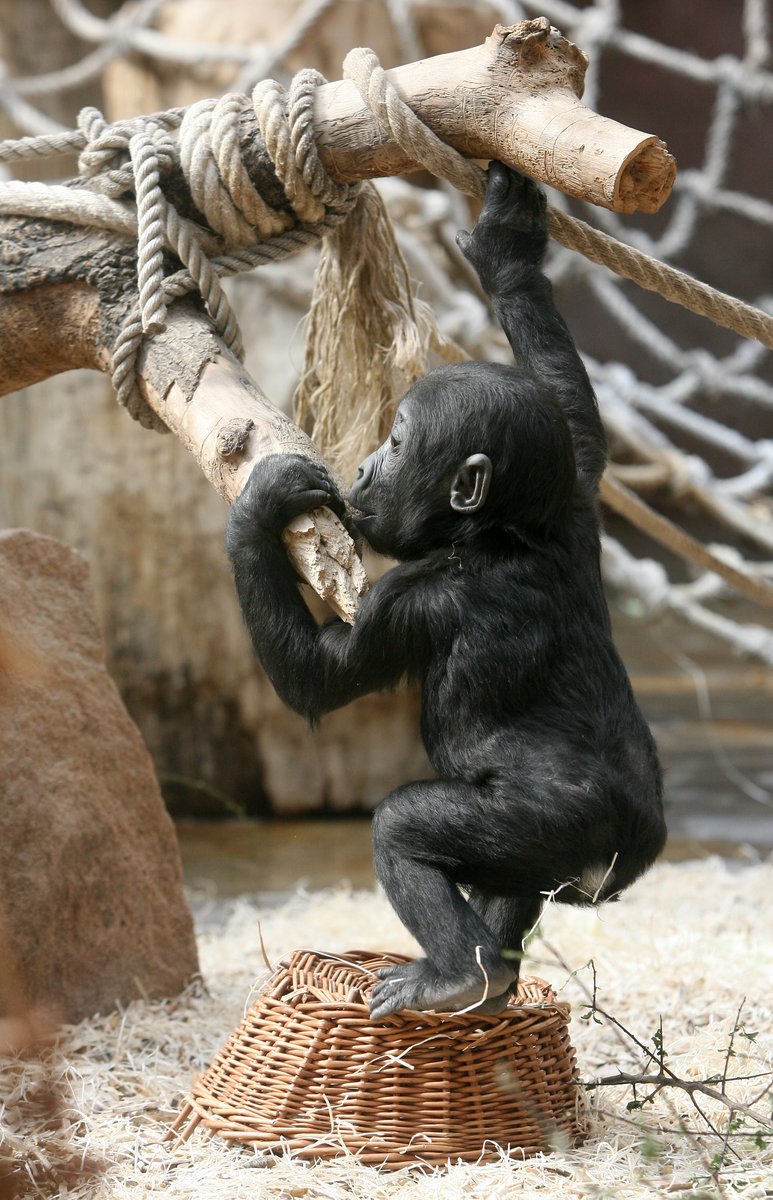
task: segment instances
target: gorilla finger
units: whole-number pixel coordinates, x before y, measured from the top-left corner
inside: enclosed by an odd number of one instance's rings
[[[371,1003],[383,1001],[386,995],[390,995],[406,981],[401,977],[388,977],[383,979],[373,987],[371,994]]]
[[[398,990],[391,988],[380,988],[378,996],[374,993],[371,997],[369,1014],[371,1020],[376,1021],[393,1013],[400,1010],[403,1006],[402,1000]]]
[[[524,180],[528,185],[526,192],[532,205],[536,215],[542,215],[546,212],[547,206],[547,198],[543,189],[534,180]]]
[[[490,219],[496,220],[503,211],[515,207],[522,203],[525,190],[531,182],[529,178],[497,161],[492,161],[489,166],[487,186],[479,219],[485,223]]]
[[[328,468],[323,464],[312,460],[308,460],[309,469],[307,473],[314,485],[326,489],[331,496],[330,507],[337,511],[337,506],[345,511],[345,505],[338,488]]]
[[[294,462],[293,466],[296,477],[312,486],[333,486],[327,468],[317,461],[306,458],[298,457]]]
[[[384,1004],[370,1008],[369,1016],[371,1021],[377,1022],[392,1014],[400,1006],[393,1003],[385,1002]]]
[[[376,969],[375,973],[381,980],[385,980],[399,976],[400,972],[404,970],[406,964],[396,964]]]
[[[326,505],[345,525],[347,514],[347,510],[345,501],[335,487],[331,483],[331,489],[328,494]]]
[[[301,490],[296,490],[288,496],[283,507],[289,521],[298,515],[328,506],[329,500],[329,495],[325,490],[314,488],[305,488]]]
[[[323,463],[315,459],[303,459],[304,462],[308,470],[321,478],[330,479],[330,473],[328,467]]]
[[[486,199],[490,196],[495,199],[502,198],[512,185],[523,181],[525,177],[515,169],[509,167],[497,160],[492,160],[489,165],[487,177]]]

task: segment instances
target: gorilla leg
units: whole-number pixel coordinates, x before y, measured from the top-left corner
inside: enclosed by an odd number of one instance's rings
[[[480,916],[458,890],[462,882],[493,892],[516,890],[523,875],[533,876],[526,847],[536,841],[534,827],[523,843],[518,835],[520,825],[531,825],[525,805],[512,795],[504,805],[487,789],[457,782],[425,781],[398,787],[376,810],[373,830],[375,871],[400,919],[421,945],[427,957],[408,965],[383,969],[370,1001],[373,1020],[402,1009],[453,1011],[474,1005],[479,1012],[497,1012],[506,1006],[510,984],[517,978],[519,962],[502,958],[500,950],[513,939],[516,950],[539,910],[538,900],[529,901],[524,909],[513,898],[506,922],[497,896],[491,896]],[[492,931],[486,918],[489,912],[500,928]]]
[[[513,968],[515,975],[508,988],[508,994],[514,993],[520,971],[524,939],[537,923],[544,903],[543,896],[512,896],[494,895],[481,888],[472,888],[468,902],[492,933],[509,965]]]

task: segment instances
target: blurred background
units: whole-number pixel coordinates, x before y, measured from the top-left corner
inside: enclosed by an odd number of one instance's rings
[[[187,881],[224,892],[281,890],[303,878],[310,884],[371,881],[368,815],[393,786],[429,772],[418,732],[418,697],[411,690],[363,699],[310,729],[279,702],[256,662],[244,632],[223,548],[225,506],[178,441],[142,430],[117,407],[108,381],[96,373],[72,372],[0,400],[0,527],[25,526],[74,545],[88,560],[106,642],[109,669],[150,750],[169,809],[178,822]],[[773,311],[773,86],[769,5],[763,0],[669,0],[530,3],[412,0],[146,0],[124,5],[107,0],[0,0],[0,139],[72,127],[81,106],[96,105],[111,119],[185,104],[226,91],[246,91],[269,75],[285,83],[303,65],[339,79],[342,58],[353,45],[371,46],[386,67],[480,43],[496,25],[544,14],[590,56],[585,101],[605,115],[660,136],[676,156],[679,172],[673,197],[656,217],[620,217],[551,195],[551,202],[749,302]],[[594,378],[618,473],[659,510],[762,577],[773,575],[773,373],[769,353],[556,247],[548,264],[558,298]],[[773,624],[771,614],[729,594],[714,576],[700,576],[608,513],[605,566],[616,637],[666,762],[670,854],[765,855],[773,846]],[[441,326],[476,357],[507,360],[508,352],[454,247],[454,233],[474,218],[465,199],[426,175],[379,183],[420,295],[436,308]],[[273,401],[289,412],[299,371],[316,251],[229,283],[247,346],[246,367]],[[76,164],[61,159],[18,166],[21,179],[73,174]]]

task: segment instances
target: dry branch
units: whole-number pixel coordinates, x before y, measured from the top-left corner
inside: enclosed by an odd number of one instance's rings
[[[179,304],[171,311],[166,331],[149,341],[141,369],[145,398],[191,452],[218,493],[230,503],[242,490],[256,461],[272,453],[300,453],[319,460],[321,456],[307,435],[273,405],[211,330],[203,330],[201,315]],[[348,533],[335,515],[326,508],[296,518],[285,531],[285,542],[298,570],[318,595],[346,620],[352,621],[359,598],[368,585],[365,573]],[[201,364],[186,387],[192,357]]]
[[[543,17],[508,27],[497,26],[483,45],[395,68],[387,72],[390,81],[419,118],[443,140],[471,159],[498,159],[566,193],[620,212],[657,211],[669,196],[675,177],[675,163],[661,139],[598,115],[580,102],[588,58]],[[406,152],[380,132],[379,126],[350,80],[323,86],[317,93],[315,107],[316,138],[323,164],[338,182],[404,173],[418,166]]]
[[[674,176],[674,161],[657,138],[593,114],[579,102],[587,59],[542,18],[507,28],[498,26],[482,46],[399,67],[387,73],[402,97],[438,136],[471,158],[498,158],[570,193],[622,211],[655,211],[668,195]],[[136,297],[136,249],[119,235],[37,219],[0,218],[0,255],[5,265],[0,287],[1,394],[79,365],[109,370],[116,333]],[[320,457],[308,438],[267,400],[212,330],[206,317],[191,301],[176,302],[164,333],[148,339],[139,367],[140,387],[147,401],[195,457],[221,496],[230,501],[239,493],[255,462],[268,453],[294,451]],[[315,130],[320,156],[334,179],[344,181],[405,172],[417,164],[382,131],[350,80],[319,87],[315,101]],[[367,580],[347,533],[332,514],[322,510],[295,522],[287,535],[292,556],[301,573],[338,613],[350,621]],[[288,206],[252,117],[244,117],[241,150],[252,181],[272,206]],[[163,185],[184,215],[191,215],[190,202],[173,170]]]

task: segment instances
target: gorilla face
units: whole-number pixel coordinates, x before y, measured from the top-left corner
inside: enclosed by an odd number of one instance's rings
[[[386,441],[361,464],[349,495],[358,528],[376,551],[401,560],[416,558],[436,548],[462,543],[495,526],[529,537],[549,535],[568,509],[576,477],[570,433],[559,404],[530,377],[518,369],[479,361],[438,368],[419,381],[403,398]]]

